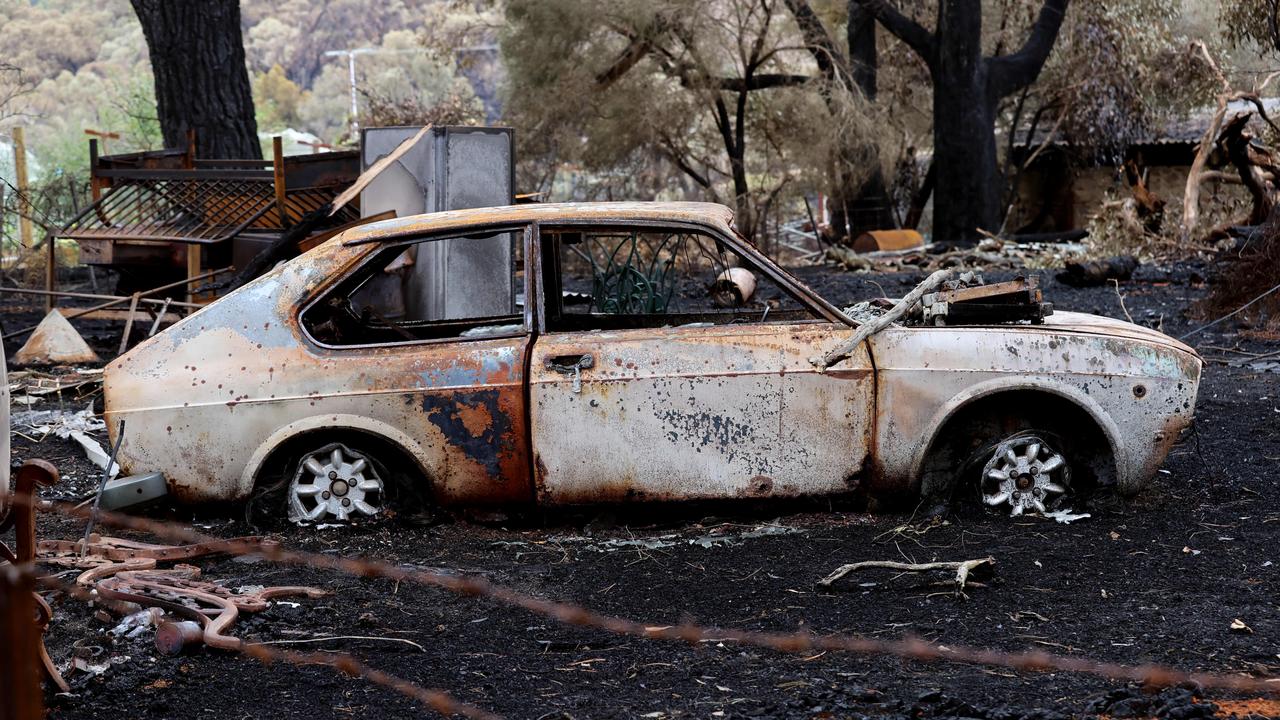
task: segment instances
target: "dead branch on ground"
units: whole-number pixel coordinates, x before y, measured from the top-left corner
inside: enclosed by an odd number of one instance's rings
[[[908,572],[928,572],[938,570],[954,571],[955,596],[962,596],[970,575],[974,570],[994,571],[995,558],[989,556],[985,558],[961,561],[920,563],[905,563],[893,561],[864,561],[842,565],[817,583],[821,587],[829,587],[836,581],[855,571],[872,568],[898,570]]]

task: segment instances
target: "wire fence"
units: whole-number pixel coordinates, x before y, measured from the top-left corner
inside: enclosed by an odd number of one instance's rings
[[[789,654],[807,655],[824,651],[891,657],[922,662],[953,662],[1023,671],[1080,673],[1117,681],[1137,682],[1153,689],[1191,684],[1199,688],[1264,694],[1280,692],[1280,680],[1245,675],[1190,671],[1154,664],[1129,665],[1038,651],[1018,652],[940,644],[915,638],[888,640],[848,634],[819,635],[808,632],[761,632],[683,623],[673,625],[638,621],[602,613],[578,605],[535,597],[481,578],[398,566],[371,559],[325,555],[288,548],[278,543],[215,538],[179,524],[102,511],[96,516],[103,525],[151,534],[168,542],[207,544],[233,556],[254,555],[276,563],[439,588],[470,598],[482,598],[556,620],[562,624],[638,638],[696,644],[706,642],[733,642]],[[489,712],[460,701],[439,690],[430,690],[370,667],[350,655],[329,652],[305,653],[281,650],[243,641],[238,651],[260,661],[326,665],[353,677],[360,677],[397,692],[441,712],[475,718],[497,717]],[[90,511],[59,503],[44,503],[37,507],[73,518],[87,518]],[[85,588],[58,581],[58,589],[71,589],[80,599],[102,600]],[[41,578],[44,587],[55,587],[51,578]]]

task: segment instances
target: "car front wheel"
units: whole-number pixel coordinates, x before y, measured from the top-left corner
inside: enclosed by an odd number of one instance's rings
[[[997,444],[983,468],[979,480],[979,488],[984,505],[1007,512],[1015,517],[1031,511],[1045,514],[1061,506],[1071,490],[1071,467],[1066,457],[1045,438],[1033,431],[1027,431],[1010,436]]]

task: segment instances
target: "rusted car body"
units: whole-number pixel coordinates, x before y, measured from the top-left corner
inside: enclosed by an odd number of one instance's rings
[[[989,425],[1024,416],[1072,418],[1065,441],[1088,447],[1076,454],[1099,480],[1132,494],[1154,474],[1181,430],[1191,423],[1201,362],[1192,349],[1160,333],[1128,323],[1075,313],[1057,313],[1040,325],[953,327],[889,327],[830,368],[817,369],[811,360],[849,336],[856,323],[776,266],[735,233],[728,208],[695,202],[534,205],[446,212],[381,222],[347,232],[205,308],[112,362],[105,372],[106,415],[113,440],[127,420],[119,457],[126,472],[163,471],[177,497],[191,502],[246,498],[284,447],[374,437],[380,449],[413,468],[438,504],[569,503],[817,495],[859,491],[882,495],[946,492],[978,407]],[[712,238],[801,305],[809,319],[763,316],[754,321],[567,330],[551,328],[549,298],[562,295],[550,256],[552,229],[680,227]],[[513,234],[526,267],[516,284],[527,300],[474,336],[337,344],[318,339],[320,325],[300,319],[378,253],[443,234],[462,237],[493,228]],[[337,452],[329,478],[364,466]]]

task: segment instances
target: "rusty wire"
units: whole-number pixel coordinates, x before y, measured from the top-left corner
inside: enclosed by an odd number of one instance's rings
[[[413,682],[371,667],[349,654],[338,652],[303,652],[277,649],[267,645],[242,641],[235,651],[268,665],[279,661],[298,666],[309,665],[325,665],[349,676],[363,679],[401,694],[444,715],[458,715],[476,720],[500,720],[501,716],[456,699],[444,691],[425,688]],[[19,572],[33,577],[36,583],[43,588],[62,592],[78,600],[103,606],[123,615],[134,611],[128,603],[97,594],[90,588],[52,576],[40,576],[34,572],[31,564],[16,566]]]
[[[353,576],[407,582],[441,588],[465,596],[485,598],[551,618],[568,625],[586,627],[639,638],[682,641],[691,644],[706,642],[736,642],[790,654],[810,654],[816,651],[848,652],[866,655],[882,655],[924,662],[945,661],[1037,672],[1072,672],[1160,687],[1190,684],[1209,689],[1264,693],[1280,693],[1280,683],[1244,675],[1185,671],[1155,664],[1127,665],[1037,651],[1012,652],[962,646],[946,646],[916,638],[884,640],[854,635],[817,635],[807,632],[760,632],[700,626],[694,624],[664,625],[640,622],[597,612],[577,605],[538,598],[481,579],[399,567],[372,560],[329,556],[283,548],[279,545],[230,541],[225,543],[226,552],[235,555],[258,555],[277,563],[339,571]],[[170,541],[204,543],[218,540],[185,526],[103,511],[98,519],[105,524],[153,534]],[[48,508],[60,514],[83,518],[86,512],[65,504],[51,504]]]

